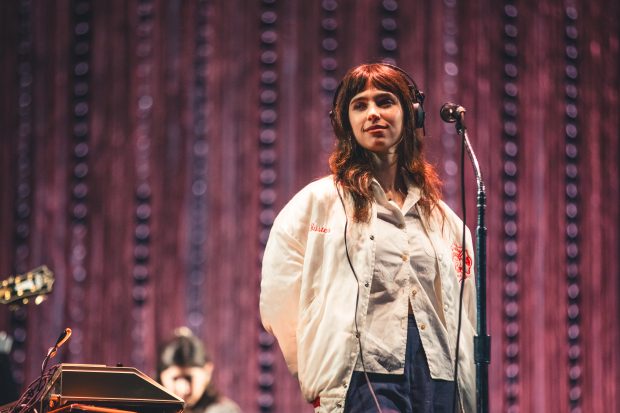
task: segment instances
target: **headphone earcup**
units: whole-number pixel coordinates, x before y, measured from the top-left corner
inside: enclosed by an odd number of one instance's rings
[[[425,117],[425,113],[423,108],[421,104],[417,102],[415,102],[414,104],[413,102],[413,107],[415,122],[415,127],[418,128],[424,128]]]
[[[336,116],[334,110],[335,109],[333,109],[329,111],[329,116],[332,128],[335,131],[337,127]]]

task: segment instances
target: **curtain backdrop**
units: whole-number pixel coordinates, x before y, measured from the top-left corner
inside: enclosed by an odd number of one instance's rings
[[[479,158],[487,189],[489,331],[491,336],[490,403],[493,412],[620,412],[620,365],[619,170],[619,1],[450,0],[436,1],[360,0],[196,0],[64,0],[52,1],[13,0],[0,3],[0,132],[0,279],[46,264],[55,272],[54,289],[42,305],[0,306],[0,328],[15,338],[11,357],[15,377],[22,388],[37,376],[44,353],[65,327],[73,328],[73,336],[52,362],[124,364],[154,375],[158,346],[177,326],[186,325],[205,341],[215,360],[217,386],[249,412],[310,412],[283,361],[275,340],[261,328],[258,309],[261,255],[275,214],[300,187],[328,172],[326,161],[333,144],[328,115],[334,90],[345,71],[357,63],[385,59],[406,69],[426,93],[428,151],[444,182],[444,198],[460,214],[460,146],[452,124],[443,124],[438,115],[440,104],[451,100],[465,106],[470,138]],[[475,230],[475,187],[469,163],[466,164],[467,222]]]

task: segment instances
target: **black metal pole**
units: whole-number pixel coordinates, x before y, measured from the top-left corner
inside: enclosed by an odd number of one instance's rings
[[[476,250],[477,259],[476,270],[477,302],[477,335],[474,339],[474,348],[476,368],[477,404],[477,409],[478,413],[488,413],[488,365],[490,362],[490,337],[487,333],[486,286],[486,243],[487,229],[485,225],[486,194],[483,183],[478,189],[477,203],[478,215]]]

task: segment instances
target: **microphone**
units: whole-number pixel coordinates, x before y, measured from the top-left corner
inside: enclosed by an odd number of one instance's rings
[[[38,406],[44,398],[44,393],[49,390],[50,381],[57,370],[58,366],[54,366],[50,371],[45,371],[49,361],[56,353],[59,348],[70,338],[72,331],[70,328],[65,328],[61,333],[53,346],[49,348],[47,354],[44,359],[41,366],[41,375],[29,385],[19,399],[13,403],[11,408],[7,410],[0,408],[0,413],[21,413],[36,412]]]
[[[48,358],[51,358],[50,359],[54,357],[58,349],[69,339],[73,331],[69,328],[65,328],[65,329],[60,335],[53,347],[51,347],[48,351]]]
[[[448,102],[443,104],[440,110],[440,115],[443,120],[448,123],[453,123],[461,119],[462,115],[467,111],[464,107],[452,102]]]

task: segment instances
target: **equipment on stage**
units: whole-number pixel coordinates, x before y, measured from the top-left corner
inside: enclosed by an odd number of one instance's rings
[[[85,364],[71,364],[66,363],[53,366],[31,385],[22,398],[16,402],[0,407],[0,413],[163,413],[179,413],[183,411],[184,401],[167,390],[161,385],[137,369],[130,367],[111,367],[103,365]]]
[[[48,369],[47,364],[55,355],[59,349],[71,336],[71,328],[65,328],[60,335],[43,360],[40,377],[31,383],[19,399],[14,403],[0,407],[0,413],[173,413],[183,412],[184,401],[171,393],[152,379],[135,368],[122,366],[112,367],[95,364],[58,364]]]
[[[183,410],[184,402],[145,374],[134,368],[128,367],[110,367],[103,365],[73,364],[59,364],[56,368],[48,383],[42,393],[39,412],[44,413],[77,412],[92,411],[106,413],[115,413],[114,410],[120,410],[144,413],[177,413]],[[99,408],[92,410],[92,406]]]
[[[41,376],[30,384],[20,399],[13,403],[0,407],[0,413],[130,413],[177,413],[183,411],[184,401],[171,393],[145,374],[132,367],[110,367],[103,365],[79,364],[59,364],[47,369],[47,364],[56,354],[58,350],[71,336],[71,329],[65,327],[53,346],[49,348],[41,366]],[[52,290],[55,275],[44,265],[21,275],[12,276],[0,282],[0,304],[27,304],[32,298],[38,305]]]
[[[81,404],[70,404],[49,412],[52,413],[136,413],[133,411],[123,410],[103,407],[93,406]]]

